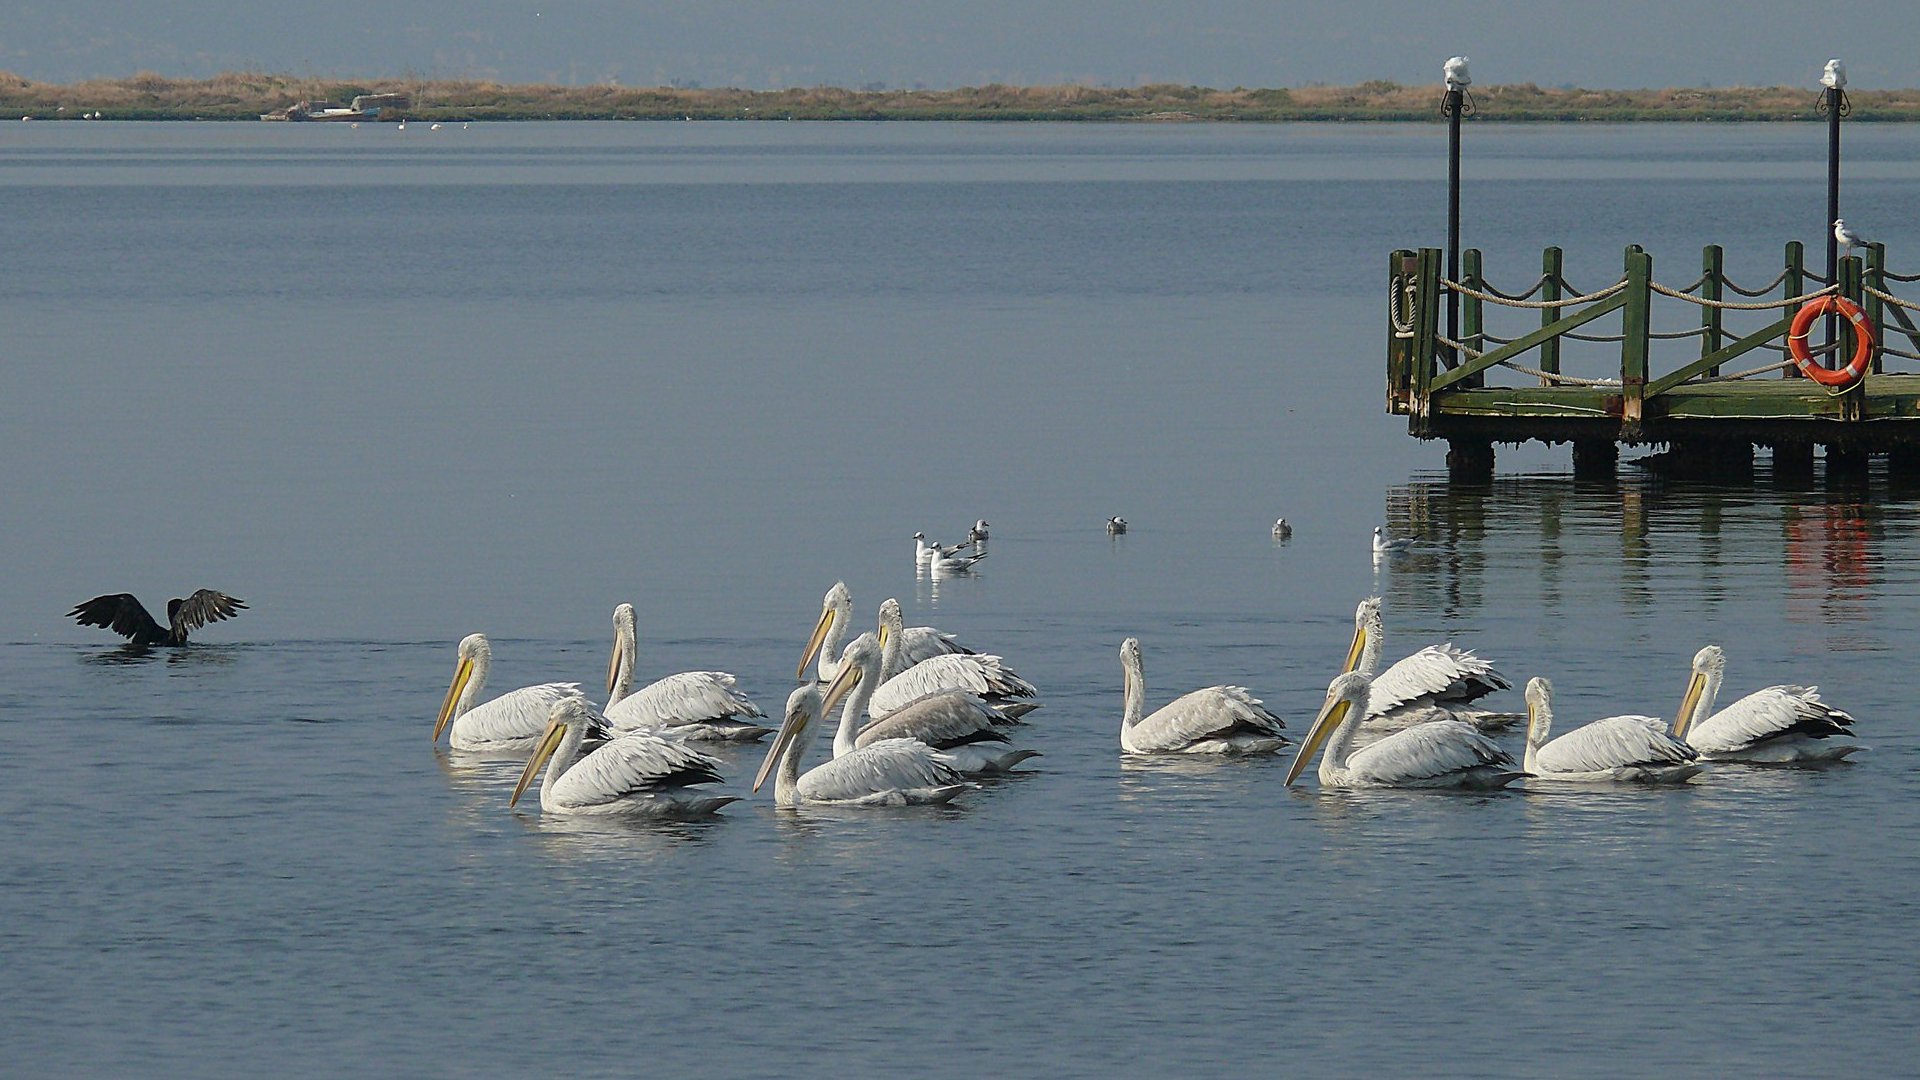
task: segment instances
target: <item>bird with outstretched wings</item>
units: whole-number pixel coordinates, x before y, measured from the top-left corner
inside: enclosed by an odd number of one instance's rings
[[[169,624],[163,628],[133,595],[126,593],[100,595],[76,606],[67,614],[81,625],[105,628],[128,639],[132,645],[183,645],[192,632],[209,623],[234,617],[247,606],[245,601],[211,589],[199,589],[185,599],[171,599],[168,604]]]

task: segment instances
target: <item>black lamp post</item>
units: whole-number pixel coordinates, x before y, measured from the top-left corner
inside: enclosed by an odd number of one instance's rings
[[[1449,123],[1448,229],[1446,275],[1449,280],[1459,282],[1460,239],[1461,137],[1461,119],[1475,110],[1472,99],[1465,88],[1471,84],[1467,57],[1457,56],[1449,59],[1444,66],[1445,92],[1441,108]],[[1459,342],[1459,295],[1450,289],[1447,294],[1447,338]],[[1449,346],[1449,354],[1456,365],[1462,358]]]
[[[1840,140],[1841,119],[1852,111],[1845,89],[1847,80],[1843,61],[1835,57],[1826,63],[1821,80],[1823,88],[1816,110],[1827,119],[1828,141],[1828,182],[1825,233],[1826,237],[1826,276],[1829,283],[1838,283],[1840,249],[1837,226],[1839,218]],[[1831,345],[1837,337],[1837,319],[1830,313],[1823,321],[1825,343]]]

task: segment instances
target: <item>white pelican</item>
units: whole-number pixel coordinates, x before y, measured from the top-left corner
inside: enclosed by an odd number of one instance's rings
[[[655,729],[675,737],[705,741],[753,741],[772,733],[773,729],[752,723],[746,718],[763,716],[761,709],[743,694],[733,689],[736,679],[731,673],[712,671],[684,672],[668,676],[632,692],[637,645],[635,608],[623,602],[614,611],[615,636],[608,678],[608,701],[604,714],[616,730]]]
[[[1388,538],[1386,534],[1385,525],[1375,527],[1372,540],[1372,550],[1377,555],[1402,552],[1411,548],[1415,541],[1411,538]]]
[[[801,773],[800,763],[824,714],[856,681],[858,668],[847,667],[824,698],[817,683],[805,683],[790,695],[785,719],[751,788],[756,794],[776,765],[775,805],[830,804],[894,806],[948,802],[969,787],[952,766],[940,760],[930,747],[910,739],[893,739],[875,743]]]
[[[547,726],[514,789],[509,806],[516,804],[542,766],[552,759],[541,785],[540,802],[545,813],[577,815],[622,815],[681,818],[706,816],[738,798],[692,792],[696,785],[721,782],[718,762],[681,742],[646,731],[629,732],[612,739],[583,757],[578,755],[584,737],[606,719],[595,714],[582,697],[572,696],[552,704]]]
[[[1284,721],[1267,711],[1243,686],[1215,685],[1185,694],[1149,715],[1144,715],[1145,688],[1139,641],[1130,637],[1121,642],[1120,653],[1123,671],[1124,710],[1120,732],[1120,748],[1127,753],[1272,754],[1285,747]]]
[[[845,582],[837,582],[824,596],[822,613],[796,671],[796,678],[804,678],[807,666],[818,656],[818,681],[831,682],[836,672],[844,638],[852,620],[853,602]],[[971,654],[974,650],[960,644],[953,634],[925,626],[903,628],[900,637],[900,650],[905,663],[912,664],[942,654]]]
[[[1109,535],[1119,535],[1127,533],[1128,522],[1122,517],[1115,516],[1109,518],[1106,524],[1106,529]]]
[[[1522,776],[1511,756],[1465,722],[1450,720],[1431,721],[1391,734],[1364,748],[1352,749],[1359,717],[1365,713],[1371,678],[1359,671],[1337,675],[1329,687],[1328,696],[1288,772],[1285,782],[1291,785],[1317,750],[1326,747],[1317,772],[1323,788],[1364,788],[1371,787],[1495,789]]]
[[[547,683],[515,689],[476,706],[475,701],[485,686],[491,663],[490,645],[484,634],[474,633],[459,642],[456,672],[432,730],[435,743],[451,721],[450,745],[456,750],[475,751],[521,750],[533,744],[546,727],[551,708],[559,699],[582,694],[579,683]]]
[[[1696,750],[1667,733],[1664,720],[1642,715],[1608,716],[1552,739],[1551,682],[1536,676],[1525,685],[1528,719],[1523,767],[1529,777],[1563,781],[1628,781],[1648,783],[1680,783],[1701,771]]]
[[[1822,702],[1815,686],[1773,685],[1745,697],[1709,716],[1721,686],[1725,657],[1719,646],[1708,645],[1696,654],[1686,692],[1674,725],[1673,736],[1683,739],[1707,760],[1773,764],[1809,763],[1841,760],[1866,748],[1854,740],[1851,728],[1855,718]]]
[[[876,637],[881,651],[880,684],[872,693],[869,707],[872,718],[879,719],[923,697],[943,691],[957,690],[981,696],[996,704],[1002,699],[1035,696],[1038,689],[1007,667],[1001,657],[989,654],[943,654],[908,664],[898,643],[904,635],[901,609],[897,599],[889,598],[880,607]]]
[[[939,752],[939,757],[966,776],[998,775],[1039,753],[1032,750],[1015,750],[1006,745],[1010,740],[999,729],[1011,722],[975,695],[959,691],[939,692],[919,699],[862,728],[860,718],[866,714],[882,668],[882,655],[873,638],[863,634],[847,647],[835,685],[849,679],[841,721],[834,740],[834,758],[839,759],[862,748],[889,739],[910,738]]]
[[[1379,597],[1367,597],[1356,608],[1354,633],[1344,671],[1364,671],[1373,676],[1365,721],[1370,728],[1391,729],[1436,719],[1458,719],[1493,730],[1511,723],[1511,716],[1466,707],[1493,691],[1509,689],[1511,684],[1485,660],[1468,650],[1457,649],[1450,643],[1425,647],[1382,671],[1378,670],[1384,645],[1384,625]]]

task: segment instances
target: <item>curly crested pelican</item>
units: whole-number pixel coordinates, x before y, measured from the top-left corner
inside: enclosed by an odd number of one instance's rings
[[[1550,739],[1553,718],[1551,708],[1552,686],[1548,679],[1535,677],[1525,685],[1528,719],[1523,767],[1530,778],[1564,781],[1625,781],[1649,783],[1681,783],[1701,771],[1696,750],[1667,733],[1664,720],[1642,715],[1619,715],[1606,717]]]
[[[1124,640],[1119,648],[1123,672],[1124,709],[1120,732],[1120,747],[1126,753],[1273,754],[1286,745],[1283,720],[1272,714],[1244,686],[1216,685],[1188,693],[1145,716],[1145,689],[1140,644],[1132,637]]]
[[[842,654],[842,644],[852,621],[853,605],[850,592],[844,582],[838,582],[825,593],[820,619],[808,642],[795,678],[804,678],[807,666],[818,657],[817,679],[822,683],[831,682],[837,670],[838,659]],[[900,638],[901,654],[909,665],[942,654],[970,654],[975,651],[960,644],[953,634],[925,626],[903,628]]]
[[[1866,748],[1852,737],[1853,716],[1824,704],[1814,686],[1774,685],[1755,692],[1710,715],[1724,676],[1724,652],[1711,644],[1696,653],[1689,682],[1673,729],[1674,736],[1684,740],[1707,760],[1771,764],[1835,762]]]
[[[771,728],[752,723],[747,718],[765,715],[747,696],[733,689],[736,679],[730,672],[698,671],[672,674],[633,692],[632,687],[637,648],[636,617],[632,604],[622,603],[614,611],[615,637],[608,678],[608,703],[603,713],[616,730],[656,729],[679,738],[707,741],[754,741],[772,733]]]
[[[834,758],[840,758],[881,741],[902,738],[914,739],[940,752],[938,756],[966,776],[1003,775],[1020,762],[1039,755],[1039,751],[1011,749],[1008,736],[999,729],[1012,721],[975,695],[961,691],[938,692],[919,699],[862,728],[860,718],[865,715],[882,667],[881,651],[872,637],[864,634],[850,643],[842,660],[836,686],[843,679],[852,679],[834,742]]]
[[[67,614],[80,625],[101,627],[127,638],[133,646],[165,645],[174,646],[186,644],[189,634],[206,624],[234,617],[247,606],[245,601],[211,589],[199,589],[185,599],[173,598],[168,603],[169,626],[162,628],[133,595],[126,593],[101,595],[77,605]]]
[[[628,815],[679,819],[709,815],[739,797],[709,795],[691,790],[699,785],[721,782],[718,762],[679,741],[647,731],[625,732],[583,756],[578,755],[585,735],[605,722],[580,696],[570,696],[551,705],[549,721],[513,791],[509,806],[515,805],[545,763],[548,767],[541,785],[540,802],[544,813],[574,815]]]
[[[775,805],[832,804],[868,806],[895,806],[949,802],[969,787],[957,771],[926,745],[910,739],[883,740],[826,762],[802,774],[799,765],[823,716],[857,681],[859,669],[849,666],[840,673],[823,697],[818,684],[804,683],[789,696],[785,719],[751,787],[756,794],[777,765]]]
[[[1379,667],[1384,641],[1381,597],[1368,597],[1356,607],[1354,635],[1343,671],[1364,671],[1374,675],[1365,722],[1370,727],[1388,729],[1438,719],[1462,720],[1490,730],[1512,723],[1512,716],[1466,707],[1485,695],[1510,688],[1511,683],[1485,660],[1450,643],[1427,646],[1380,672]]]
[[[454,749],[468,751],[522,750],[531,745],[545,730],[553,704],[564,698],[582,694],[579,683],[547,683],[515,689],[483,703],[474,704],[485,685],[491,664],[491,647],[484,634],[474,633],[461,640],[458,647],[456,672],[433,728],[434,742],[451,723],[450,744]]]
[[[943,654],[915,662],[906,660],[902,643],[905,635],[901,608],[896,598],[887,598],[879,608],[877,632],[881,661],[877,688],[873,690],[868,708],[873,719],[883,718],[913,702],[934,693],[957,690],[977,695],[991,703],[1036,695],[1038,689],[1011,670],[1000,656],[988,654]]]
[[[1285,783],[1292,784],[1315,753],[1325,746],[1318,773],[1322,788],[1500,788],[1523,775],[1514,765],[1513,758],[1466,722],[1451,720],[1430,721],[1393,733],[1362,749],[1352,749],[1359,718],[1365,713],[1371,678],[1363,671],[1338,674],[1329,686],[1328,695],[1288,772]]]

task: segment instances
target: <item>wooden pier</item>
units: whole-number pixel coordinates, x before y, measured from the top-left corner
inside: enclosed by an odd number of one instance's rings
[[[1880,244],[1840,260],[1832,281],[1807,270],[1801,243],[1786,244],[1782,272],[1770,283],[1748,291],[1726,277],[1719,247],[1705,248],[1699,278],[1682,287],[1655,280],[1651,256],[1637,246],[1627,248],[1620,278],[1593,292],[1579,295],[1562,277],[1560,249],[1545,250],[1540,277],[1524,290],[1503,293],[1483,280],[1480,251],[1462,251],[1458,281],[1446,278],[1440,249],[1398,250],[1390,256],[1387,410],[1408,416],[1412,436],[1449,442],[1448,467],[1457,479],[1491,475],[1494,443],[1571,443],[1576,474],[1612,474],[1621,444],[1668,447],[1663,460],[1676,471],[1709,478],[1751,472],[1755,446],[1771,450],[1775,475],[1812,475],[1815,447],[1821,448],[1829,475],[1864,473],[1872,456],[1883,455],[1898,474],[1920,475],[1920,374],[1894,371],[1901,361],[1920,373],[1920,332],[1909,312],[1920,309],[1893,291],[1920,278],[1890,273]],[[1786,347],[1791,321],[1802,306],[1836,294],[1858,304],[1872,330],[1867,374],[1848,385],[1833,388],[1803,376]],[[1845,369],[1857,346],[1852,322],[1826,316],[1810,329],[1812,364]],[[1458,325],[1458,341],[1442,332],[1449,323]]]

